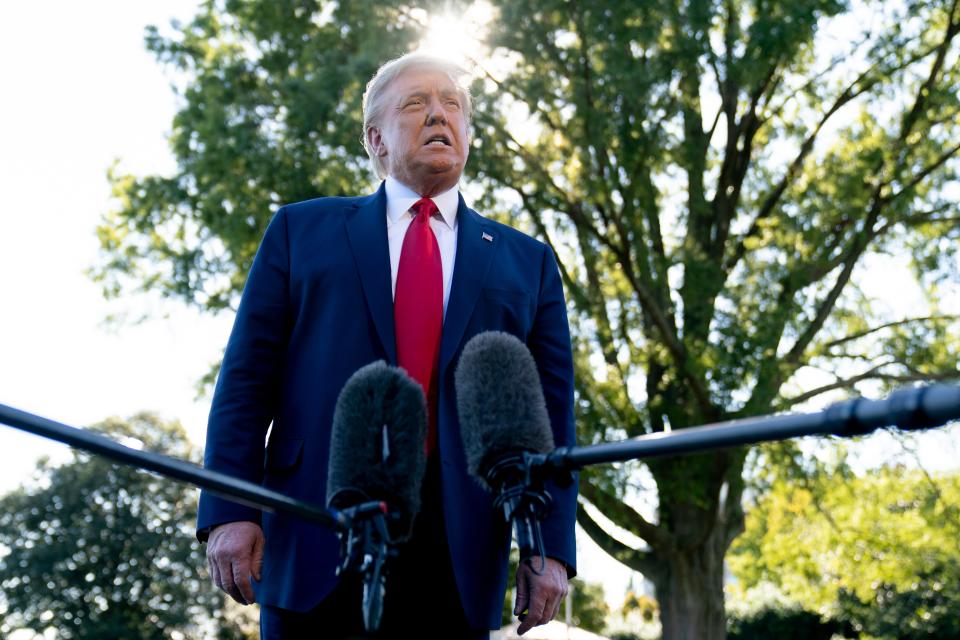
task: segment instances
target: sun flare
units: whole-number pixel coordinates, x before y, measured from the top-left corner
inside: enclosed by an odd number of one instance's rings
[[[440,14],[426,14],[425,19],[427,30],[416,51],[446,57],[463,66],[470,68],[483,63],[490,55],[489,49],[484,42],[490,23],[494,17],[494,8],[487,2],[481,1],[473,3],[463,14],[444,13]]]

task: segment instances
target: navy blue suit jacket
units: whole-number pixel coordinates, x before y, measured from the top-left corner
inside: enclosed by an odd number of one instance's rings
[[[205,467],[253,481],[303,500],[324,504],[332,417],[337,397],[348,377],[365,364],[381,359],[397,364],[386,221],[386,195],[382,187],[368,197],[316,199],[282,207],[270,223],[249,274],[218,379],[209,420],[205,456]],[[510,532],[493,509],[491,496],[467,475],[456,406],[454,372],[462,347],[473,335],[488,330],[507,331],[527,343],[537,363],[557,446],[574,444],[572,354],[564,300],[556,260],[547,246],[515,230],[482,217],[459,199],[456,263],[443,328],[440,354],[438,427],[443,506],[452,563],[467,618],[474,627],[498,628],[506,586]],[[259,602],[298,611],[313,608],[334,588],[339,549],[334,532],[284,514],[268,514],[203,492],[200,499],[198,530],[241,519],[262,523],[266,540],[262,581],[255,585]],[[565,489],[551,487],[555,507],[543,526],[546,553],[575,568],[574,533],[576,486]]]

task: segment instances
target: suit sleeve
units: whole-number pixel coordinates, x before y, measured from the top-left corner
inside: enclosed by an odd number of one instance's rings
[[[527,344],[536,362],[543,389],[556,446],[571,446],[575,444],[574,405],[574,378],[571,340],[562,285],[556,259],[548,247],[544,251],[536,313]],[[541,523],[546,555],[566,563],[570,578],[576,574],[575,524],[577,504],[578,479],[575,473],[573,484],[567,488],[549,482],[547,487],[554,500],[551,514]]]
[[[204,463],[206,468],[256,483],[262,482],[266,433],[278,405],[284,355],[289,335],[289,249],[285,210],[280,209],[270,223],[251,267],[225,353],[215,390],[207,430]],[[220,524],[242,520],[260,523],[260,511],[205,492],[201,493],[197,522],[198,538],[205,539],[205,532]]]

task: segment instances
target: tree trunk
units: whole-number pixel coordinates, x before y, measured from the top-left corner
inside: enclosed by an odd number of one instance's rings
[[[679,550],[664,558],[661,564],[661,575],[652,577],[655,585],[663,631],[662,640],[724,640],[726,636],[726,622],[723,590],[725,542],[722,527],[718,527],[710,535],[704,544],[691,548]]]

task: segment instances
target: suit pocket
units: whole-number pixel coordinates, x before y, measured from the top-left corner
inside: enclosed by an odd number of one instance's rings
[[[267,473],[278,474],[290,473],[299,465],[302,455],[303,439],[297,438],[271,438],[268,444],[264,462],[264,469]]]
[[[500,330],[505,331],[524,339],[529,334],[532,315],[530,297],[526,291],[489,288],[484,288],[479,303],[475,312],[475,318],[478,322],[480,330]]]

